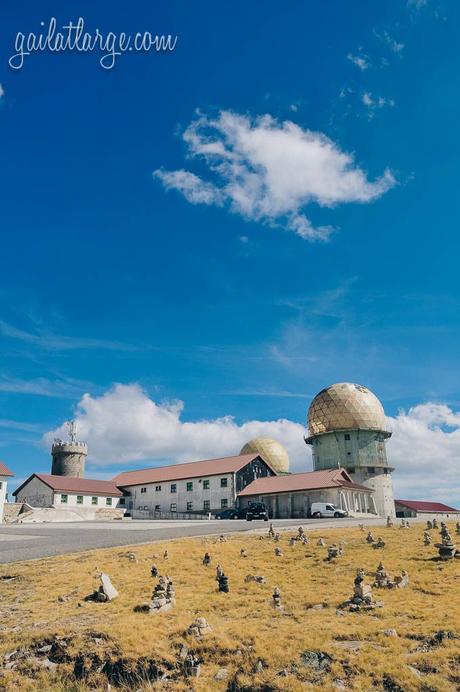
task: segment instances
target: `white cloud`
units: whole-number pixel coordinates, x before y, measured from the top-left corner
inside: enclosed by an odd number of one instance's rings
[[[348,53],[346,57],[362,71],[364,71],[370,67],[370,64],[367,56],[363,55],[353,55],[352,53]]]
[[[226,202],[232,211],[249,220],[255,220],[270,226],[282,226],[309,240],[327,239],[333,229],[329,226],[314,227],[304,212],[305,206],[315,203],[323,207],[332,207],[340,203],[355,202],[367,203],[378,198],[396,184],[390,169],[385,170],[384,174],[373,182],[368,179],[366,174],[355,162],[352,154],[342,151],[337,144],[321,133],[303,129],[290,121],[280,122],[268,115],[252,118],[227,111],[222,111],[213,119],[201,114],[188,126],[183,135],[190,157],[203,160],[213,178],[209,182],[186,170],[170,171],[159,169],[153,173],[167,189],[177,189],[191,203],[214,204],[220,206]]]
[[[277,439],[287,447],[291,460],[291,471],[311,470],[311,450],[303,441],[305,430],[303,425],[283,418],[273,421],[252,420],[238,425],[231,416],[207,420],[189,421],[183,419],[183,402],[156,404],[139,385],[122,385],[118,384],[101,396],[84,395],[78,404],[76,416],[79,428],[79,436],[88,442],[91,461],[101,467],[118,463],[128,470],[133,462],[172,463],[237,454],[245,442],[256,436],[269,436]],[[387,445],[389,463],[397,468],[393,477],[396,495],[403,499],[408,498],[443,501],[460,504],[460,414],[443,404],[424,403],[387,420],[393,434]],[[55,436],[65,437],[65,425],[46,434],[43,439],[49,447]],[[309,402],[306,396],[305,409]]]
[[[394,107],[395,103],[394,99],[388,99],[381,96],[373,96],[373,94],[369,92],[364,92],[361,97],[362,103],[366,106],[368,113],[368,118],[371,119],[374,117],[376,111],[381,109],[385,107]]]
[[[404,499],[412,498],[460,503],[460,412],[455,412],[446,405],[428,402],[399,413],[395,418],[389,418],[389,424],[393,434],[388,443],[388,454],[391,462],[396,468],[394,479],[397,492]]]
[[[91,460],[102,466],[110,464],[123,464],[128,468],[129,462],[141,461],[175,463],[237,454],[243,445],[252,438],[258,436],[271,436],[285,444],[297,469],[307,470],[310,466],[309,452],[303,440],[304,429],[300,424],[284,419],[273,421],[251,421],[238,425],[231,416],[208,420],[189,422],[182,419],[183,403],[179,401],[159,404],[152,400],[139,385],[117,385],[98,398],[85,393],[78,405],[76,417],[78,424],[79,437],[88,442]],[[62,426],[46,434],[43,439],[49,447],[54,437],[66,437],[66,426]]]

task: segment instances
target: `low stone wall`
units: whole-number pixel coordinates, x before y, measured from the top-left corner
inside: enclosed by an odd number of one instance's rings
[[[5,503],[4,508],[3,523],[11,523],[15,522],[19,515],[24,512],[26,507],[25,503]]]
[[[122,520],[125,510],[116,508],[102,508],[96,510],[94,519],[99,520]]]

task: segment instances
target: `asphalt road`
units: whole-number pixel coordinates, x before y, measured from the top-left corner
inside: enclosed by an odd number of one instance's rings
[[[268,531],[268,523],[261,521],[248,522],[244,520],[179,521],[130,521],[25,524],[21,525],[0,525],[0,563],[10,563],[100,548],[119,547],[190,536],[198,536],[259,530]],[[302,526],[306,529],[337,526],[351,526],[360,523],[371,526],[386,523],[381,519],[343,519],[329,520],[298,519],[294,520],[274,520],[273,525],[279,529]]]

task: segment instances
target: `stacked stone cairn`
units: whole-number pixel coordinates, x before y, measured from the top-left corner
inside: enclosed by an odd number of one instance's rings
[[[224,593],[228,593],[229,591],[228,578],[223,572],[217,577],[218,587],[218,591]]]
[[[154,563],[151,567],[151,576],[155,578],[158,576],[158,569],[156,565]]]
[[[278,556],[283,556],[283,552],[282,552],[281,548],[277,547],[276,546],[274,550],[275,556],[280,557]]]
[[[449,560],[455,558],[460,558],[460,551],[456,547],[448,530],[445,526],[441,530],[441,543],[436,543],[435,545],[438,549],[439,555],[440,560]]]
[[[168,560],[169,558],[169,554],[167,549],[166,548],[163,554],[163,558],[164,560]]]
[[[361,570],[358,570],[357,575],[354,581],[354,587],[353,596],[339,607],[348,609],[352,612],[373,610],[374,608],[382,607],[383,603],[381,602],[374,601],[372,595],[372,588],[369,584],[364,584],[364,577]]]
[[[326,547],[326,543],[322,537],[320,537],[317,542],[317,545],[321,547]]]
[[[408,521],[403,518],[401,520],[400,529],[409,529],[410,527],[410,525]]]
[[[278,532],[276,532],[274,536],[274,540],[275,542],[279,542],[280,540],[280,533]]]
[[[302,526],[301,525],[298,529],[298,540],[303,540],[301,539],[305,536],[305,532]]]
[[[385,547],[385,545],[386,545],[381,536],[379,536],[377,540],[378,541],[371,545],[375,549],[380,549]]]
[[[456,525],[456,534],[459,535],[460,535],[460,522],[457,522]]]
[[[205,567],[206,567],[210,566],[211,562],[211,557],[208,552],[206,552],[203,558],[202,562]]]
[[[329,546],[328,547],[328,552],[326,560],[330,561],[337,557],[342,556],[344,551],[342,546],[340,545],[333,544]]]
[[[436,530],[437,528],[438,530],[438,525],[437,520],[435,517],[432,522],[432,528]]]
[[[241,548],[240,552],[240,556],[241,558],[245,558],[247,557],[247,553],[245,549],[243,548]]]
[[[365,529],[364,524],[360,523],[361,524],[358,524],[359,529],[362,531],[366,530]]]
[[[189,634],[198,637],[202,637],[206,634],[212,631],[212,628],[204,617],[197,617],[192,623],[187,630],[187,634]]]
[[[144,612],[154,614],[170,610],[176,604],[175,595],[175,591],[173,583],[169,576],[160,576],[158,582],[153,591],[151,601],[140,605],[133,608],[137,612]]]
[[[427,546],[431,545],[432,539],[430,534],[426,529],[424,532],[424,545]]]
[[[281,600],[281,593],[279,588],[275,586],[272,596],[272,600],[274,608],[281,610],[283,606],[282,607]]]
[[[269,538],[274,538],[275,534],[274,528],[272,523],[270,523],[268,534]]]
[[[292,547],[296,545],[297,542],[297,538],[293,536],[291,536],[289,541],[289,545]]]
[[[406,570],[402,570],[401,575],[396,575],[393,577],[387,572],[382,562],[379,562],[375,576],[374,588],[386,588],[390,589],[397,588],[404,588],[408,586],[409,582],[409,576]]]
[[[375,539],[371,531],[369,531],[366,537],[366,541],[368,544],[372,544],[375,543]]]
[[[427,520],[427,524],[426,529],[428,531],[433,529],[433,523],[429,520]]]
[[[217,564],[216,569],[216,580],[218,581],[221,576],[225,574],[224,573],[222,566],[219,564]]]
[[[395,525],[394,524],[390,516],[388,514],[386,524],[387,528],[391,528]]]
[[[194,677],[196,678],[200,676],[200,672],[201,672],[199,660],[192,653],[188,653],[185,659],[184,664],[184,668],[186,676]]]

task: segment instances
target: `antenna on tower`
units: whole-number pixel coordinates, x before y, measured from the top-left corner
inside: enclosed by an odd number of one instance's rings
[[[77,423],[74,419],[67,422],[68,433],[71,443],[75,443],[77,439]]]

